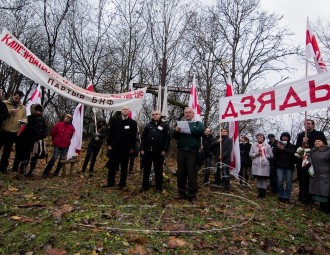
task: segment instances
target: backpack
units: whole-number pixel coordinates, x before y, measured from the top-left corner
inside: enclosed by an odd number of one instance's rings
[[[48,155],[45,141],[43,140],[37,140],[39,141],[35,142],[34,147],[32,153],[32,157],[36,157],[38,159],[42,159],[46,158],[46,162],[47,161]]]

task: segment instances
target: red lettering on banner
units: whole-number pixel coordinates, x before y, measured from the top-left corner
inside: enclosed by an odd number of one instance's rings
[[[262,112],[266,104],[270,104],[271,106],[271,110],[275,110],[275,91],[273,90],[274,91],[265,92],[260,95],[257,100],[261,104],[259,109],[258,112]],[[266,100],[264,100],[265,95],[266,96],[270,96],[270,98]]]
[[[5,44],[9,45],[7,44],[9,44],[9,40],[13,37],[9,36],[9,34],[7,34],[2,38],[1,42],[4,42],[5,40]]]
[[[238,113],[236,112],[235,111],[234,107],[231,101],[231,99],[228,103],[227,107],[225,111],[225,114],[222,115],[222,119],[224,119],[228,117],[234,117],[234,118],[238,117]]]
[[[287,108],[293,107],[296,106],[305,107],[307,106],[307,102],[306,101],[302,101],[298,95],[292,87],[290,87],[283,104],[279,106],[279,110],[282,111],[283,111]],[[289,101],[292,96],[295,100],[295,102],[291,103],[289,103]]]
[[[309,83],[310,91],[309,91],[311,103],[321,102],[330,100],[330,85],[328,84],[324,84],[317,87],[316,88],[315,81],[313,80],[311,81],[309,81]],[[326,94],[325,95],[320,97],[316,97],[316,91],[320,91],[321,90],[325,90]]]
[[[15,41],[11,41],[9,44],[7,44],[10,48],[14,49],[16,47],[17,43]]]
[[[248,107],[251,109],[247,111],[241,110],[240,109],[240,114],[243,115],[249,114],[253,113],[253,112],[256,108],[255,104],[255,100],[253,96],[249,95],[250,96],[246,96],[241,99],[241,103],[243,103],[248,100],[250,102],[246,104],[244,104],[244,108]]]

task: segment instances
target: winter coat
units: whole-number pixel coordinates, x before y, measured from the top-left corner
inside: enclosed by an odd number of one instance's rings
[[[150,151],[156,151],[160,152],[164,151],[166,152],[168,151],[171,138],[169,131],[169,127],[167,123],[163,122],[157,122],[151,121],[151,122],[147,124],[143,131],[141,140],[141,144],[140,148],[141,150]]]
[[[308,142],[309,146],[309,148],[313,148],[314,146],[315,137],[319,136],[323,136],[325,138],[324,134],[320,131],[316,131],[314,128],[312,131],[307,133]],[[302,132],[298,134],[297,138],[296,145],[295,144],[296,149],[302,146],[303,139],[305,136],[305,132]]]
[[[106,123],[106,120],[103,118],[99,118],[97,121],[97,131],[96,133],[95,126],[94,124],[91,131],[91,136],[90,140],[89,145],[95,147],[101,147],[103,144],[105,136],[106,138],[107,129],[107,125],[102,126],[101,127],[99,123],[102,122]]]
[[[107,146],[111,146],[112,148],[108,155],[110,159],[117,160],[119,161],[129,155],[131,149],[133,152],[136,148],[137,125],[136,121],[130,118],[123,119],[121,115],[120,117],[115,117],[110,120],[110,124],[108,136],[107,141]]]
[[[35,106],[37,106],[38,105],[33,105],[31,108],[31,113],[32,114],[27,117],[28,122],[22,132],[19,134],[18,139],[22,139],[25,141],[29,141],[33,143],[43,139],[47,136],[47,125],[45,119],[42,115],[36,115],[35,110]],[[41,105],[38,106],[43,109]]]
[[[203,151],[202,149],[203,155],[205,157],[209,157],[211,156],[213,151],[212,144],[214,140],[214,137],[212,135],[206,136],[205,137],[205,133],[202,138],[202,147]]]
[[[200,145],[200,137],[203,135],[204,131],[204,126],[202,122],[196,121],[191,121],[190,123],[189,121],[189,126],[191,133],[191,134],[182,133],[178,132],[175,130],[172,135],[173,138],[177,140],[177,148],[178,150],[194,152],[198,152]]]
[[[0,129],[1,131],[2,123],[8,116],[9,116],[7,107],[5,103],[1,101],[0,102]]]
[[[310,180],[309,193],[316,195],[329,197],[330,195],[330,147],[328,146],[324,146],[324,147],[317,149],[316,147],[312,148],[311,154],[311,158],[312,164],[314,171],[314,177],[310,177]]]
[[[270,163],[269,159],[273,157],[272,149],[271,148],[268,144],[264,143],[262,144],[265,148],[263,156],[256,156],[256,155],[259,151],[258,143],[254,143],[251,147],[249,154],[252,160],[252,174],[256,176],[261,176],[268,177],[270,174]]]
[[[248,143],[241,143],[239,144],[241,160],[241,167],[251,167],[252,165],[252,161],[250,155],[249,157],[249,153],[251,148],[251,143],[247,142]]]
[[[71,140],[72,137],[75,131],[75,130],[72,124],[71,123],[59,122],[55,124],[51,131],[52,143],[54,147],[64,148],[68,148],[70,146]]]
[[[294,145],[290,143],[291,135],[287,132],[285,132],[281,134],[279,144],[282,140],[282,136],[287,136],[289,138],[286,145],[285,145],[283,150],[280,149],[276,146],[274,150],[274,157],[273,161],[276,168],[281,168],[294,170],[294,164],[296,160],[296,158],[294,155],[296,150]]]
[[[15,105],[10,101],[12,100],[4,100],[3,102],[6,104],[8,112],[13,109],[17,109],[18,110],[15,115],[9,114],[8,117],[3,121],[2,125],[2,129],[1,130],[8,132],[12,132],[17,133],[20,131],[21,125],[19,121],[20,120],[27,119],[26,113],[26,109],[20,101],[17,108]]]
[[[225,165],[230,165],[231,159],[231,155],[233,144],[232,139],[227,136],[226,136],[222,138],[221,144],[222,148],[222,163],[227,164]],[[221,160],[219,158],[220,154],[220,142],[218,142],[220,136],[217,136],[214,140],[212,144],[215,154],[215,161],[218,162]]]

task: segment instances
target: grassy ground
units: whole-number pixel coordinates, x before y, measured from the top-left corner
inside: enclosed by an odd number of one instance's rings
[[[231,191],[226,193],[202,185],[203,175],[200,176],[200,189],[197,203],[193,206],[187,201],[175,200],[176,190],[175,176],[168,174],[165,181],[165,190],[163,194],[157,194],[154,189],[143,193],[139,192],[142,177],[137,166],[128,179],[128,187],[125,191],[117,188],[105,189],[101,187],[105,183],[107,171],[104,167],[107,158],[103,155],[98,161],[94,176],[82,175],[79,172],[82,162],[77,163],[74,176],[57,177],[44,179],[40,177],[45,162],[41,159],[34,179],[18,178],[13,174],[0,175],[0,190],[1,194],[0,211],[0,254],[156,254],[329,254],[330,246],[330,216],[318,211],[317,205],[304,206],[297,202],[297,183],[294,183],[293,199],[289,205],[278,202],[275,196],[270,195],[263,199],[257,199],[254,179],[250,188],[241,188],[237,180],[232,180]],[[175,162],[170,160],[168,164],[171,169],[175,169]]]

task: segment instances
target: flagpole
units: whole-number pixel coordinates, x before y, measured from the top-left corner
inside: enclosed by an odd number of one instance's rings
[[[307,137],[307,130],[306,126],[307,116],[307,109],[305,112],[304,120],[305,134],[306,139]],[[306,79],[308,75],[308,60],[309,59],[305,58],[305,75]],[[308,15],[307,17],[307,25],[308,23]]]

